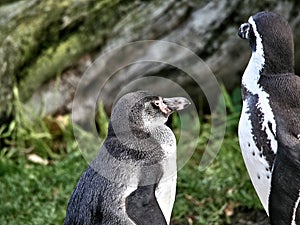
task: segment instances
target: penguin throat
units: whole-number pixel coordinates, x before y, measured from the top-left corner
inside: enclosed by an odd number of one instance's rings
[[[248,65],[243,75],[242,80],[242,85],[249,91],[254,94],[261,93],[262,89],[262,88],[259,83],[260,78],[264,67],[264,60],[262,56],[257,52],[253,52]]]

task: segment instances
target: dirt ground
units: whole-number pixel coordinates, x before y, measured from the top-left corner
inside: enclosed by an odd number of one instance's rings
[[[269,221],[267,214],[263,210],[259,211],[251,211],[251,212],[244,210],[242,210],[237,212],[232,216],[231,221],[231,223],[229,224],[236,225],[268,225],[270,224]]]

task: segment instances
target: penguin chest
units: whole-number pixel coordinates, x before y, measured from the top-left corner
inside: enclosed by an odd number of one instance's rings
[[[272,172],[273,163],[277,149],[277,143],[274,132],[275,126],[275,121],[272,112],[262,104],[262,100],[263,96],[255,95],[249,96],[243,102],[243,106],[238,130],[239,142],[245,164],[254,187],[265,210],[268,214],[268,201],[270,193]]]
[[[176,160],[176,145],[175,136],[173,141],[172,139],[172,142],[166,144],[162,144],[161,146],[165,154],[165,156],[161,163],[163,171],[163,175],[159,182],[155,192],[155,196],[167,222],[169,224],[174,203],[176,194],[177,169]]]

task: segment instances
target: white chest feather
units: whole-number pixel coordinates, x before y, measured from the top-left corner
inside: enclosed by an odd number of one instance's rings
[[[155,194],[156,198],[161,209],[168,224],[169,224],[174,203],[176,194],[177,171],[176,160],[176,143],[175,136],[172,141],[172,142],[164,144],[161,145],[165,153],[166,154],[164,159],[161,164],[163,168],[163,175],[156,189]]]
[[[270,171],[268,163],[266,159],[262,154],[260,149],[258,149],[254,140],[252,137],[252,126],[248,113],[247,115],[248,107],[246,102],[244,104],[239,124],[239,143],[242,151],[242,155],[249,175],[251,179],[253,185],[266,212],[268,213],[268,200],[270,192],[272,171]]]
[[[258,35],[256,48],[256,52],[253,52],[251,58],[242,78],[242,84],[244,88],[245,94],[243,102],[243,106],[239,126],[239,141],[243,156],[249,175],[262,204],[268,214],[268,200],[271,186],[272,166],[266,157],[264,146],[268,145],[270,150],[274,156],[277,152],[276,129],[276,124],[271,106],[270,107],[269,96],[259,84],[260,72],[263,68],[264,62],[265,62],[263,48],[261,40]],[[258,144],[257,140],[262,131],[265,135],[265,142]],[[253,120],[254,117],[260,119]],[[255,114],[259,111],[259,115]],[[254,25],[254,31],[256,28]],[[257,101],[253,101],[254,98]]]

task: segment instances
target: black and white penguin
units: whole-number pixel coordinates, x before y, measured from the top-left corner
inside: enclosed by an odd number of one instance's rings
[[[108,135],[97,156],[82,175],[70,198],[67,209],[66,218],[64,224],[97,225],[164,225],[169,224],[175,198],[177,173],[176,162],[176,141],[173,132],[165,124],[170,114],[176,111],[186,108],[190,103],[187,99],[182,97],[164,98],[157,96],[145,91],[140,91],[123,95],[113,109],[108,129]]]
[[[252,51],[252,56],[242,78],[242,92],[243,106],[239,124],[239,141],[245,163],[252,182],[263,206],[270,217],[271,224],[288,224],[293,225],[300,224],[300,209],[299,205],[300,201],[300,77],[294,73],[294,52],[293,37],[291,29],[287,21],[281,16],[275,13],[265,11],[255,14],[249,18],[248,22],[241,25],[238,34],[242,38],[248,40]]]

